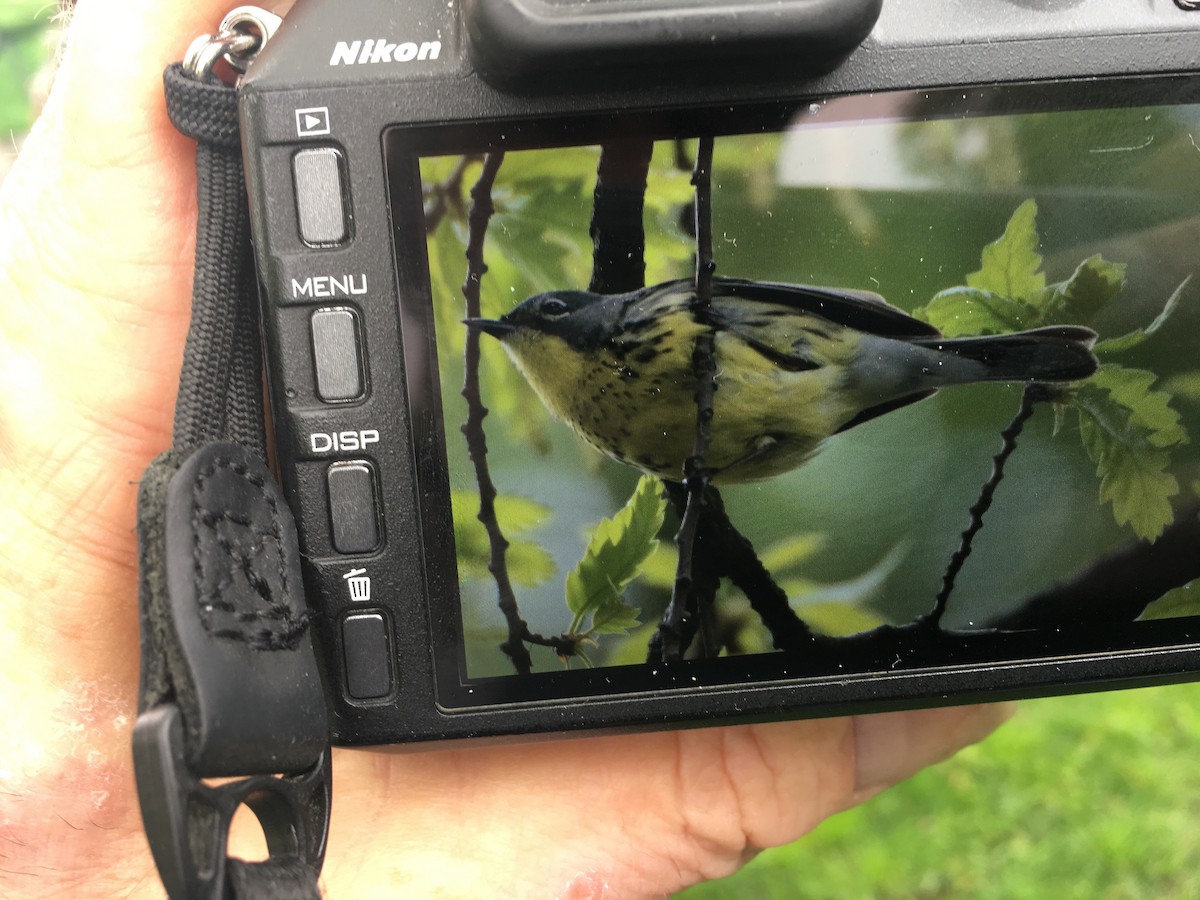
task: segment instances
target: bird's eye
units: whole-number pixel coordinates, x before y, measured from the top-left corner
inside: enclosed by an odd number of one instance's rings
[[[570,308],[566,302],[557,298],[549,298],[542,303],[541,310],[543,317],[548,318],[560,318],[566,315],[570,312]]]

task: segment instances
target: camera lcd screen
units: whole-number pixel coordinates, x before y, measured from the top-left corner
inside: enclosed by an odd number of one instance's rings
[[[1194,79],[898,93],[756,108],[387,133],[389,172],[419,172],[425,252],[417,289],[402,291],[405,362],[414,417],[439,698],[444,708],[673,687],[846,677],[1188,644],[1197,640],[1200,588],[1195,588],[1200,461],[1200,92]],[[692,558],[680,567],[679,540]]]

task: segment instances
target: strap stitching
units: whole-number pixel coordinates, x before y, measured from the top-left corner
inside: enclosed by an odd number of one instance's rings
[[[265,559],[266,540],[273,540],[279,549],[283,544],[278,503],[267,489],[265,480],[243,464],[226,457],[216,457],[198,474],[193,485],[193,563],[197,586],[205,583],[206,567],[201,548],[201,529],[207,531],[213,541],[242,574],[248,586],[268,605],[266,610],[239,611],[235,604],[220,599],[221,594],[235,583],[229,574],[220,578],[214,587],[198,595],[199,614],[204,627],[213,637],[241,641],[260,651],[288,650],[297,646],[310,625],[309,613],[304,609],[297,615],[286,599],[291,596],[287,567],[282,564],[282,552],[277,548],[278,565],[274,567],[279,575],[283,600],[273,600],[271,583],[252,566],[255,561]],[[272,514],[269,532],[259,527],[247,516],[226,511],[214,511],[204,506],[202,494],[208,481],[220,470],[228,471],[256,488]],[[243,630],[216,627],[212,621],[213,612],[229,613],[242,625],[270,622],[279,623],[280,627]],[[246,548],[238,547],[218,529],[223,521],[247,530],[257,539]]]

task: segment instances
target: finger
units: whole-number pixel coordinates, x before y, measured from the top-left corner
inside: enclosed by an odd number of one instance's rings
[[[855,762],[855,790],[849,801],[853,804],[909,777],[927,766],[947,758],[966,746],[980,741],[1013,715],[1017,708],[1015,703],[993,704],[909,711],[860,716],[854,719]]]

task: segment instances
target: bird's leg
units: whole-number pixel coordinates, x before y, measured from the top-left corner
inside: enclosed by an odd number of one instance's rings
[[[699,504],[689,504],[690,493],[685,486],[676,482],[663,482],[666,492],[682,522],[675,538],[680,555],[675,586],[658,630],[650,642],[648,661],[680,659],[687,651],[699,630],[700,636],[700,655],[705,658],[716,655],[720,649],[715,643],[712,625],[712,610],[720,580],[719,549],[712,546],[711,530],[706,527],[706,507],[703,501]]]

